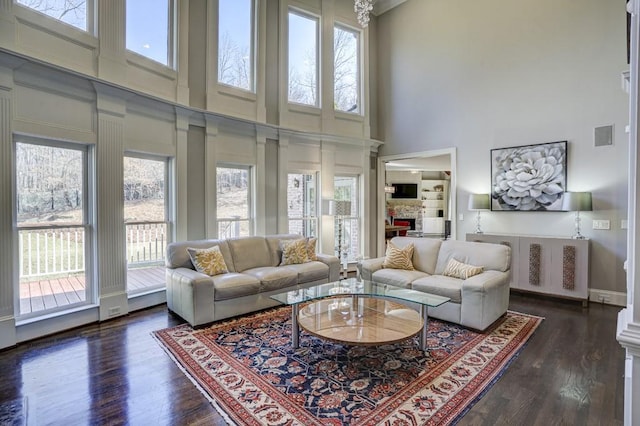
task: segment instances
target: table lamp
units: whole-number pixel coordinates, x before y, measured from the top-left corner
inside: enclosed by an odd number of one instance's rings
[[[490,198],[489,194],[470,194],[468,204],[468,211],[477,211],[476,228],[476,234],[482,234],[483,232],[480,225],[481,217],[481,211],[488,211],[490,208]]]

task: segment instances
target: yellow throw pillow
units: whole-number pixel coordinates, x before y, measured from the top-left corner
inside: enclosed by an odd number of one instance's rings
[[[307,238],[307,244],[308,260],[311,261],[317,261],[316,246],[317,238],[315,237],[311,237],[313,238]]]
[[[305,263],[309,261],[308,252],[308,245],[306,239],[300,239],[296,240],[285,240],[281,241],[282,256],[280,265],[285,265],[300,264]]]
[[[413,242],[401,249],[394,245],[393,243],[389,242],[387,247],[383,264],[383,268],[410,270],[414,270],[412,259],[414,248]]]
[[[224,258],[218,246],[214,246],[206,249],[186,248],[193,264],[197,271],[212,276],[229,272],[224,259]]]
[[[443,273],[444,276],[447,276],[462,279],[467,279],[475,275],[482,273],[484,269],[482,266],[476,266],[462,263],[452,258],[449,261]]]

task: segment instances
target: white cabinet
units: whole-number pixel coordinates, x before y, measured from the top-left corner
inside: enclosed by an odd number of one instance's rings
[[[589,296],[589,248],[590,243],[588,239],[580,240],[568,238],[489,234],[467,234],[466,241],[488,242],[509,245],[512,250],[511,279],[510,288],[532,292],[587,301]]]

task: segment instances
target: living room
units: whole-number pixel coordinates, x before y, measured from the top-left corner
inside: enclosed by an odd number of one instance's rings
[[[468,195],[491,192],[491,149],[568,140],[566,190],[592,192],[593,211],[581,213],[583,233],[590,240],[589,295],[591,302],[634,307],[628,298],[629,247],[635,247],[635,238],[628,242],[626,224],[630,224],[628,190],[635,187],[635,173],[629,173],[629,98],[622,73],[629,71],[625,4],[602,0],[499,3],[453,2],[425,0],[379,1],[366,30],[356,21],[352,0],[258,2],[255,56],[255,91],[237,91],[217,81],[217,1],[175,2],[176,48],[171,66],[162,66],[125,48],[125,1],[95,3],[100,36],[76,29],[10,0],[0,3],[0,90],[2,117],[2,154],[0,271],[0,347],[7,348],[70,328],[123,317],[129,313],[166,302],[162,291],[128,297],[122,205],[122,156],[128,154],[168,159],[175,174],[174,210],[171,223],[176,241],[218,237],[216,167],[220,165],[249,167],[253,177],[253,234],[288,233],[286,183],[289,172],[318,174],[319,201],[335,196],[335,177],[358,177],[360,234],[358,257],[383,256],[384,160],[446,150],[455,150],[453,240],[475,231],[475,213],[467,210]],[[14,141],[67,141],[92,147],[96,154],[95,227],[96,233],[92,277],[93,293],[84,308],[46,318],[21,320],[16,308],[18,296],[17,236],[14,214]],[[357,114],[334,110],[332,101],[317,107],[287,102],[286,30],[289,7],[320,18],[332,29],[334,21],[358,30],[362,47],[362,93]],[[487,211],[481,215],[485,233],[570,237],[575,232],[573,212],[511,212]],[[335,241],[332,216],[318,214],[319,252],[333,254]],[[322,30],[321,76],[333,76],[330,30]],[[611,143],[595,147],[594,128],[612,126]],[[322,79],[318,99],[334,99],[332,84]],[[608,220],[609,229],[593,229],[592,220]]]

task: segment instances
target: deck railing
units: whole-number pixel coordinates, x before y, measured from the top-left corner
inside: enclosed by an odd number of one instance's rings
[[[19,229],[19,270],[20,278],[24,279],[58,275],[80,273],[85,271],[85,246],[86,238],[84,225],[66,225],[56,226],[49,225],[45,226],[30,226]],[[164,263],[167,241],[167,222],[130,222],[125,225],[127,261],[129,266],[144,266]]]

